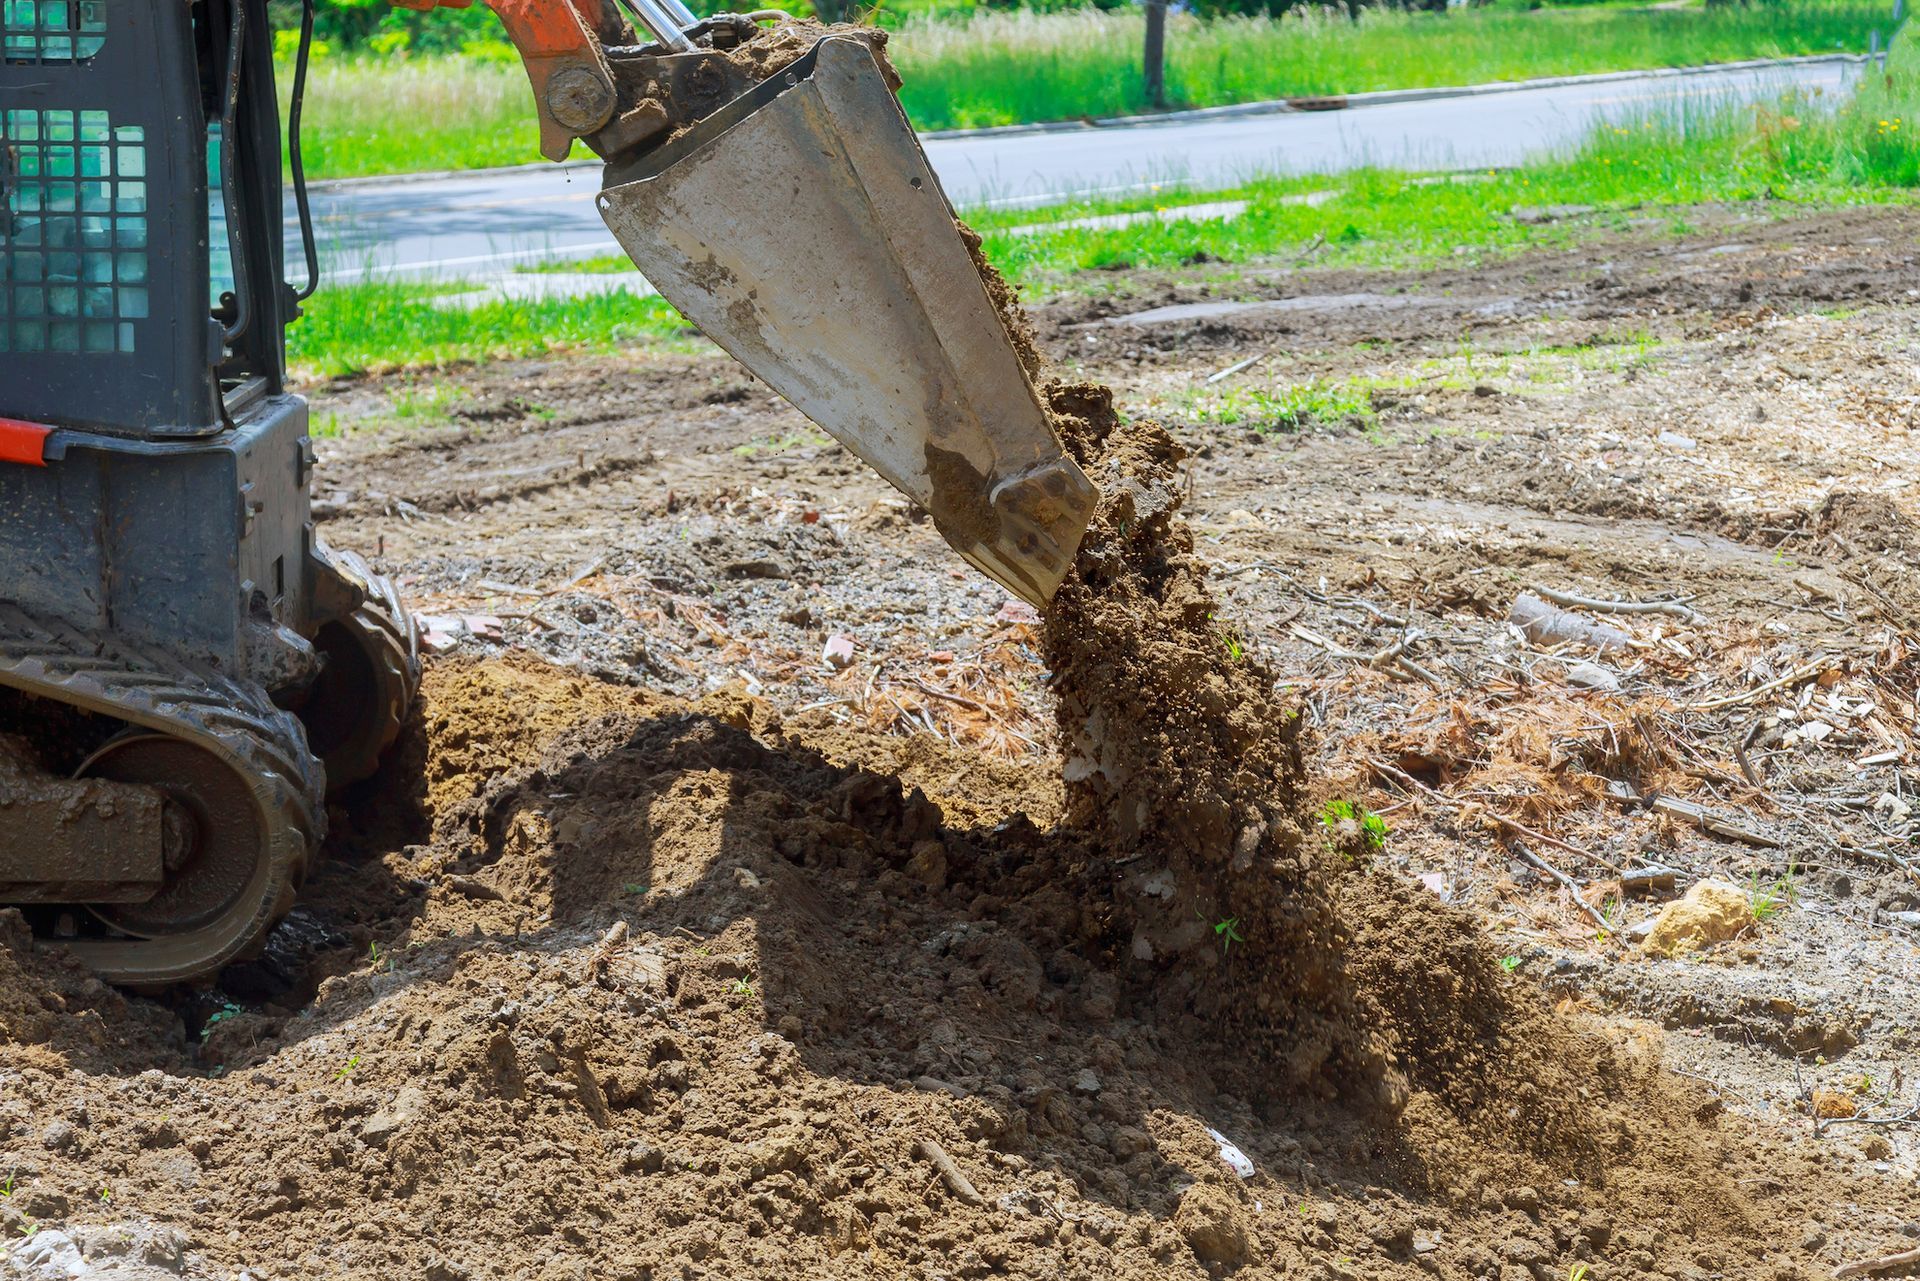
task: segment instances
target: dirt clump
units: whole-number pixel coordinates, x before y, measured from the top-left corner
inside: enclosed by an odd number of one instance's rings
[[[729,62],[756,80],[764,80],[789,66],[810,52],[821,39],[836,37],[851,39],[867,46],[880,66],[890,89],[897,90],[902,82],[884,53],[888,37],[885,31],[875,27],[852,24],[827,24],[805,19],[790,19],[763,29],[752,38],[722,52]]]

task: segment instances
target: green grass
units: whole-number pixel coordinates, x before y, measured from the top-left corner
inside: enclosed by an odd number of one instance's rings
[[[1175,104],[1204,106],[1280,97],[1468,83],[1566,73],[1690,64],[1865,48],[1869,30],[1889,27],[1883,0],[1769,0],[1762,3],[1662,10],[1601,4],[1528,10],[1497,5],[1438,14],[1368,9],[1357,23],[1305,8],[1283,19],[1174,17],[1169,24],[1168,91]],[[317,179],[537,162],[533,98],[516,58],[505,44],[475,43],[462,55],[328,54],[315,60],[306,101],[304,144],[308,174]],[[975,10],[969,16],[920,12],[900,21],[889,48],[905,81],[901,99],[919,128],[935,129],[1130,113],[1144,109],[1138,67],[1143,19],[1135,12],[1088,9],[1053,12]]]
[[[1254,261],[1292,265],[1414,268],[1565,245],[1615,231],[1664,236],[1685,234],[1684,213],[1693,206],[1744,201],[1778,213],[1850,203],[1909,201],[1920,182],[1920,145],[1912,137],[1920,114],[1920,54],[1905,37],[1893,47],[1886,76],[1869,76],[1857,99],[1838,106],[1798,99],[1736,110],[1695,108],[1604,129],[1560,158],[1510,171],[1449,176],[1366,170],[1341,178],[1263,179],[1237,190],[1249,207],[1238,219],[1007,235],[1009,226],[1199,199],[1174,191],[1048,209],[970,214],[990,257],[1029,297],[1064,289],[1097,291],[1113,287],[1102,267],[1165,268],[1224,281],[1231,292],[1232,265]],[[636,341],[697,349],[686,324],[663,300],[621,292],[593,297],[441,309],[431,299],[458,285],[387,283],[323,289],[290,332],[290,355],[302,374],[330,376],[407,366],[424,367],[561,350],[606,350]],[[1369,421],[1371,386],[1349,383],[1221,391],[1186,408],[1222,421]],[[1596,368],[1651,363],[1655,341],[1629,332],[1579,351],[1533,353]],[[1551,205],[1587,206],[1585,214],[1543,223],[1513,218],[1512,210]],[[1333,189],[1337,195],[1314,206],[1286,199],[1303,191]],[[568,270],[617,268],[613,261],[565,264]]]
[[[623,254],[608,254],[575,259],[562,259],[522,263],[513,268],[517,274],[623,274],[637,271],[632,261]]]
[[[303,377],[335,377],[407,367],[425,367],[544,354],[553,351],[605,351],[639,342],[682,348],[703,343],[672,307],[656,296],[638,297],[624,291],[590,297],[534,302],[490,302],[469,308],[437,307],[433,300],[456,286],[388,282],[348,285],[321,290],[305,307],[305,315],[288,330],[289,360]],[[429,397],[415,408],[424,416],[445,407]]]
[[[1356,378],[1339,380],[1311,379],[1298,383],[1276,382],[1189,391],[1181,399],[1182,412],[1195,420],[1226,425],[1245,425],[1261,431],[1289,432],[1311,427],[1345,425],[1371,429],[1378,420],[1372,401],[1372,391],[1390,385],[1383,379]]]
[[[1010,278],[1031,288],[1100,287],[1095,271],[1139,267],[1178,268],[1266,259],[1321,266],[1408,267],[1566,245],[1601,233],[1634,230],[1679,236],[1693,231],[1682,215],[1685,207],[1727,202],[1763,202],[1773,208],[1908,200],[1920,181],[1920,51],[1904,36],[1891,52],[1886,76],[1868,76],[1856,99],[1843,104],[1796,96],[1744,108],[1696,104],[1601,128],[1565,155],[1521,168],[1444,177],[1383,170],[1358,171],[1336,180],[1318,177],[1260,179],[1233,191],[1198,194],[1168,189],[1125,199],[1079,203],[1059,210],[976,212],[969,216],[991,257]],[[1161,223],[1013,236],[1006,229],[1024,223],[1229,197],[1248,200],[1248,209],[1236,219]],[[1583,207],[1588,211],[1539,223],[1512,215],[1553,206]],[[1336,195],[1315,205],[1288,198],[1331,187]]]
[[[1175,105],[1208,106],[1296,96],[1331,95],[1381,89],[1459,85],[1542,76],[1865,49],[1871,28],[1889,29],[1888,6],[1856,0],[1794,0],[1778,3],[1657,10],[1606,5],[1528,9],[1497,6],[1432,13],[1374,8],[1352,23],[1330,9],[1300,8],[1281,19],[1173,17],[1169,23],[1167,91]],[[964,22],[936,16],[909,21],[895,33],[889,47],[903,77],[902,102],[918,127],[930,129],[1134,113],[1146,109],[1138,72],[1144,18],[1136,12],[1086,9],[1057,13],[981,10]]]

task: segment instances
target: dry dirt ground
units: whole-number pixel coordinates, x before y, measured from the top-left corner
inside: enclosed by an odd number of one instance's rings
[[[386,779],[335,808],[332,858],[264,957],[195,997],[123,999],[14,933],[0,1003],[0,1275],[54,1276],[67,1258],[104,1276],[404,1277],[1141,1276],[1798,1278],[1920,1247],[1920,795],[1912,789],[1920,673],[1920,214],[1888,209],[1781,219],[1704,209],[1686,238],[1650,232],[1569,251],[1419,273],[1229,269],[1123,275],[1035,310],[1041,342],[1063,374],[1109,382],[1129,414],[1161,418],[1183,445],[1188,515],[1213,575],[1221,651],[1269,664],[1305,718],[1312,812],[1341,801],[1386,821],[1358,855],[1411,888],[1407,921],[1442,903],[1491,939],[1504,999],[1551,1006],[1559,1053],[1646,1093],[1647,1113],[1581,1156],[1508,1141],[1544,1103],[1522,1088],[1449,1114],[1486,1148],[1358,1125],[1338,1097],[1276,1095],[1221,1029],[1145,994],[1041,870],[1062,866],[1060,761],[1038,619],[955,559],[921,515],[724,358],[637,352],[315,388],[316,408],[360,427],[322,445],[322,532],[376,559],[426,614],[435,650],[422,709]],[[1738,891],[1732,939],[1670,958],[1641,946],[1660,910],[1702,880]],[[1541,591],[1661,605],[1513,622],[1516,598]],[[1487,1034],[1488,1081],[1525,1055]],[[1243,1179],[1220,1154],[1223,1135],[1255,1168]]]

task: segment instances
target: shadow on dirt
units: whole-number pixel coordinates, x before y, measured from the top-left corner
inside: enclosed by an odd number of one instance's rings
[[[1262,1089],[1247,1046],[1184,1010],[1178,983],[1160,991],[1121,976],[1126,943],[1111,920],[1109,868],[1071,834],[1042,831],[1018,813],[990,827],[947,827],[936,804],[892,775],[841,766],[776,731],[749,732],[745,714],[674,711],[649,717],[611,716],[577,726],[550,746],[541,767],[487,784],[481,796],[438,819],[431,846],[417,797],[363,796],[359,833],[382,829],[373,849],[405,836],[416,859],[460,851],[437,870],[478,897],[472,935],[428,939],[419,883],[391,871],[392,859],[337,866],[306,909],[354,941],[327,952],[275,1002],[286,1007],[328,975],[365,965],[369,948],[410,955],[390,983],[431,982],[438,954],[485,946],[533,956],[582,949],[623,921],[642,973],[660,975],[655,995],[689,1021],[723,1024],[757,1007],[767,1046],[788,1046],[811,1076],[958,1101],[965,1137],[1058,1173],[1117,1210],[1171,1214],[1198,1161],[1218,1162],[1211,1141],[1173,1153],[1154,1137],[1170,1114],[1231,1134],[1268,1167],[1302,1182],[1397,1183],[1417,1199],[1448,1180],[1377,1115],[1351,1112],[1337,1102]],[[648,1061],[648,1086],[608,1088],[644,1111],[667,1108],[688,1079]],[[330,1023],[324,1016],[302,1029],[276,1022],[281,1047]]]

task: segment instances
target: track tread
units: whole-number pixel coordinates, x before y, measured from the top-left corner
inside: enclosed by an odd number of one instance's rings
[[[330,548],[325,551],[337,570],[360,587],[365,599],[343,622],[353,629],[376,668],[385,699],[372,734],[335,762],[329,778],[333,786],[341,786],[373,775],[381,758],[397,738],[419,687],[422,669],[417,621],[402,603],[394,582],[377,572],[357,553]]]
[[[325,777],[321,763],[307,751],[305,732],[296,716],[274,706],[263,688],[183,660],[164,650],[35,616],[13,605],[0,602],[0,685],[170,734],[208,749],[249,780],[267,827],[271,872],[251,922],[207,941],[206,955],[186,960],[161,954],[180,951],[181,936],[159,941],[124,938],[74,940],[73,948],[107,979],[154,986],[199,977],[259,946],[268,931],[291,906],[296,887],[305,880],[325,832]]]

